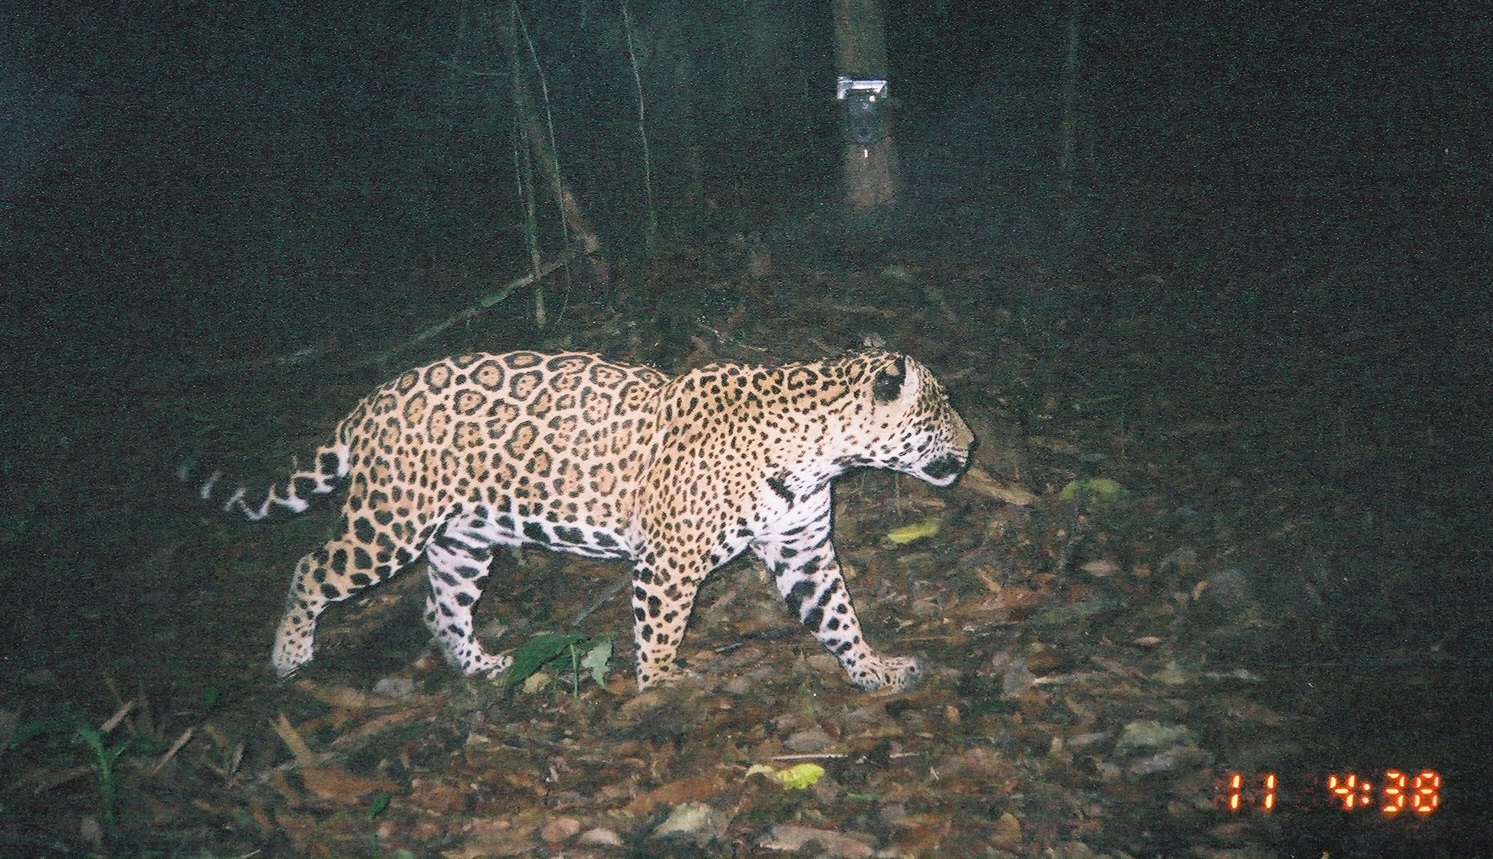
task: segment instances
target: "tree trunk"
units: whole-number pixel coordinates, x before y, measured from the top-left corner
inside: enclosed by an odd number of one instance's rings
[[[833,0],[836,65],[839,76],[860,80],[885,80],[887,65],[883,22],[877,0]],[[869,214],[872,210],[895,203],[900,192],[900,179],[896,148],[889,125],[883,124],[881,135],[872,141],[853,141],[847,136],[844,146],[847,206],[852,214]],[[885,123],[885,107],[881,106],[882,114]]]

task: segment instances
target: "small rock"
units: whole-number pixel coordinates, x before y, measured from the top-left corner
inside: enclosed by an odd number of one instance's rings
[[[784,742],[785,747],[796,753],[816,753],[821,752],[828,748],[833,742],[830,736],[822,727],[816,726],[792,733]]]
[[[1158,570],[1162,573],[1173,571],[1179,579],[1190,579],[1198,567],[1200,561],[1198,552],[1193,548],[1184,546],[1175,550],[1163,558],[1158,564]]]
[[[613,847],[623,847],[623,842],[619,835],[613,830],[601,827],[597,827],[586,831],[579,836],[578,843],[584,846]]]
[[[413,694],[415,688],[413,680],[407,677],[397,676],[389,676],[381,679],[373,687],[374,694],[396,699],[405,698]]]
[[[549,821],[540,828],[540,836],[542,840],[551,845],[557,845],[575,836],[581,829],[581,823],[573,817],[561,817]]]
[[[103,829],[98,820],[92,816],[85,816],[80,819],[79,824],[78,836],[80,841],[91,846],[95,850],[101,849],[103,838]]]
[[[1169,662],[1162,670],[1153,674],[1152,679],[1167,685],[1184,685],[1191,682],[1195,679],[1195,674],[1183,669],[1175,662]]]
[[[807,662],[812,668],[819,672],[832,675],[841,673],[843,670],[837,658],[827,653],[820,652],[808,657]]]
[[[622,704],[619,710],[619,714],[622,718],[630,720],[639,718],[643,715],[664,705],[668,700],[666,694],[660,690],[654,689],[639,693]]]
[[[1108,738],[1109,735],[1105,732],[1089,732],[1070,737],[1066,740],[1066,744],[1070,749],[1077,750],[1083,749],[1101,742]]]
[[[1245,607],[1251,601],[1251,588],[1248,576],[1239,568],[1228,568],[1215,573],[1202,581],[1194,590],[1194,599],[1209,602],[1223,609],[1237,609]]]
[[[1100,578],[1109,577],[1115,574],[1119,569],[1118,565],[1113,561],[1105,559],[1098,559],[1082,564],[1080,570],[1088,575]]]
[[[1002,678],[1002,697],[1006,699],[1018,698],[1035,684],[1036,676],[1028,667],[1025,659],[1018,658],[1010,663]]]
[[[911,608],[912,615],[923,618],[934,618],[942,616],[944,611],[941,601],[931,597],[924,597],[915,600]]]
[[[1183,746],[1172,748],[1133,762],[1126,768],[1131,775],[1148,775],[1156,773],[1174,771],[1191,764],[1199,758],[1195,747]]]
[[[892,802],[882,805],[878,813],[879,818],[883,823],[894,826],[900,825],[908,816],[904,803]]]
[[[1196,745],[1191,730],[1183,725],[1163,725],[1153,720],[1143,720],[1127,724],[1116,744],[1116,751],[1123,754],[1143,749],[1152,749],[1173,746],[1187,746]]]
[[[693,841],[699,846],[703,846],[724,835],[729,819],[706,803],[687,802],[673,808],[667,819],[651,832],[647,838],[655,839],[673,836],[684,836]]]
[[[869,836],[861,835],[849,835],[833,831],[788,824],[777,824],[759,843],[764,849],[791,852],[798,852],[813,847],[817,856],[845,857],[852,859],[875,856],[875,851]]]

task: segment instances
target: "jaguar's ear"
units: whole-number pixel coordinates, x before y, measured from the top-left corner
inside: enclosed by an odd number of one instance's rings
[[[873,381],[872,388],[874,401],[879,404],[892,403],[910,392],[915,394],[919,381],[915,368],[910,368],[906,357],[898,355],[894,362],[878,371]]]

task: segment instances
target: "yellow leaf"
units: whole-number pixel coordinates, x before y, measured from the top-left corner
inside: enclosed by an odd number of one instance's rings
[[[886,534],[887,538],[896,545],[904,545],[923,538],[938,534],[940,524],[938,519],[929,519],[922,522],[908,525],[893,529]]]
[[[824,776],[826,771],[822,766],[812,763],[802,763],[777,773],[776,778],[784,785],[785,789],[806,789],[814,785]]]
[[[1118,482],[1108,478],[1087,477],[1070,481],[1060,493],[1059,500],[1066,503],[1074,502],[1085,498],[1102,503],[1110,503],[1121,500],[1128,494],[1128,490]]]
[[[812,763],[802,763],[783,770],[775,770],[765,765],[755,765],[747,771],[746,776],[757,774],[765,775],[779,782],[785,790],[804,789],[811,787],[819,781],[826,772],[822,766]]]

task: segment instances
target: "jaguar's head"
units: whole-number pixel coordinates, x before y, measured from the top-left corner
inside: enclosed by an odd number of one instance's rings
[[[857,399],[862,407],[857,424],[867,435],[864,451],[867,461],[854,463],[892,469],[917,477],[935,486],[947,486],[956,481],[969,464],[975,438],[964,421],[951,405],[943,388],[928,369],[909,356],[881,351],[855,354],[850,360],[864,362],[860,383],[864,387]]]

